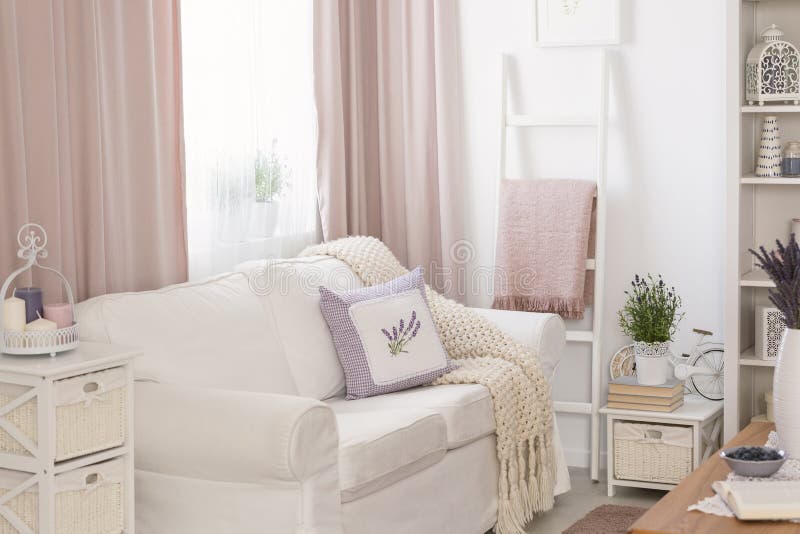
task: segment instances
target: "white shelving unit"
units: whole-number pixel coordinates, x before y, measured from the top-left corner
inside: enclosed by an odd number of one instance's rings
[[[800,3],[793,0],[726,0],[726,145],[725,326],[726,359],[724,432],[726,441],[732,437],[755,416],[765,412],[763,393],[771,389],[775,361],[763,360],[754,351],[756,306],[768,303],[768,289],[775,286],[762,271],[754,266],[752,257],[748,250],[763,245],[769,249],[773,247],[776,237],[784,241],[789,237],[791,218],[800,216],[800,187],[800,178],[782,177],[765,179],[756,177],[754,172],[762,119],[766,115],[777,115],[783,143],[800,138],[800,106],[788,104],[748,105],[744,98],[744,68],[747,54],[759,38],[761,30],[774,22],[783,30],[788,41],[800,45]]]

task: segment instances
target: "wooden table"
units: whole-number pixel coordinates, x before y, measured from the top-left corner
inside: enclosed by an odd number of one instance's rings
[[[800,534],[800,525],[786,522],[744,522],[731,518],[715,516],[696,511],[687,512],[687,507],[712,494],[711,484],[715,481],[725,479],[730,471],[725,462],[716,453],[665,496],[634,523],[630,530],[634,534],[702,534],[707,533],[744,534]],[[765,444],[769,433],[775,426],[771,423],[751,423],[730,441],[724,448],[744,445],[761,446]]]

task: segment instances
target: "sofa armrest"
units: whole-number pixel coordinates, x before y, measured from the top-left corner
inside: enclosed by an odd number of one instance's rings
[[[532,347],[537,351],[545,376],[551,381],[563,354],[566,342],[566,328],[564,322],[560,316],[556,314],[501,310],[478,308],[470,308],[494,323],[514,339],[521,343]]]
[[[137,469],[190,478],[219,481],[260,483],[268,480],[301,481],[321,470],[336,464],[338,456],[338,437],[336,421],[331,409],[315,399],[285,395],[211,389],[147,382],[135,382],[135,461]]]

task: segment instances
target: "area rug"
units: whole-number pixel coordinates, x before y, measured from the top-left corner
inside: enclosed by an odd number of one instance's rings
[[[630,506],[614,505],[601,505],[593,510],[562,533],[564,534],[626,534],[631,525],[642,515],[648,510],[646,508]]]

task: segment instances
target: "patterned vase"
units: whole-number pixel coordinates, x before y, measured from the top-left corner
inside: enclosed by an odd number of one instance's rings
[[[637,382],[642,385],[656,386],[664,384],[670,378],[672,369],[670,363],[670,359],[669,342],[655,342],[653,343],[634,341],[634,348]]]
[[[777,177],[781,176],[781,159],[782,161],[781,149],[780,132],[776,116],[765,116],[763,122],[757,163],[756,166],[756,176],[761,177]]]
[[[797,409],[800,404],[800,330],[787,328],[784,333],[774,372],[773,393],[773,406],[776,429],[781,445],[786,451],[790,457],[800,458],[800,414]]]

